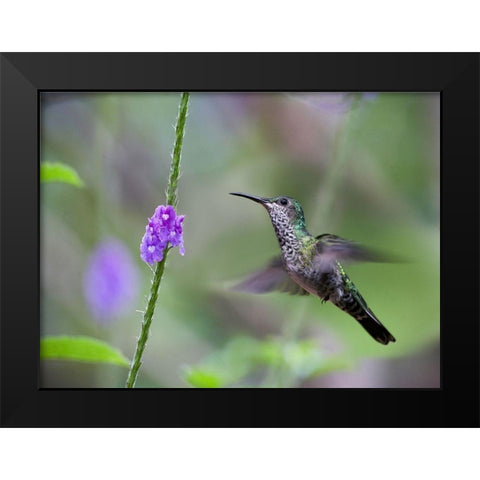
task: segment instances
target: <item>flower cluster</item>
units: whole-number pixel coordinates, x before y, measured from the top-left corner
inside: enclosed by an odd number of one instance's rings
[[[163,258],[165,249],[169,243],[173,246],[179,246],[179,254],[184,255],[185,251],[183,243],[183,236],[182,223],[184,219],[184,215],[177,216],[173,207],[169,205],[165,206],[161,205],[156,208],[153,216],[149,220],[140,247],[141,257],[143,261],[151,265],[155,262],[160,262]]]

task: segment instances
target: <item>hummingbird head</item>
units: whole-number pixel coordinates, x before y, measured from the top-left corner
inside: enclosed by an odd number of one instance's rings
[[[240,193],[233,192],[230,194],[234,195],[244,197],[261,204],[268,212],[274,226],[288,223],[301,228],[305,228],[305,222],[303,210],[299,202],[292,198],[284,195],[272,197],[261,197]]]

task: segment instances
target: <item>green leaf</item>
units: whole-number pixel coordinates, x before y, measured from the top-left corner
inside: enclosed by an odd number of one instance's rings
[[[85,185],[75,170],[71,167],[65,164],[58,162],[42,162],[40,172],[40,180],[42,183],[51,182],[58,182],[71,184],[78,187],[82,187]]]
[[[184,377],[186,382],[195,387],[202,388],[216,388],[221,387],[223,383],[219,376],[215,373],[211,371],[197,367],[192,367],[184,371]]]
[[[41,338],[40,353],[40,359],[56,359],[96,363],[108,363],[128,367],[130,362],[121,352],[102,341],[94,338],[81,336],[49,336]]]

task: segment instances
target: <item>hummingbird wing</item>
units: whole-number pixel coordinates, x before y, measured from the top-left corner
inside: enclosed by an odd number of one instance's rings
[[[266,268],[253,273],[242,282],[234,287],[233,290],[251,293],[261,294],[277,290],[278,291],[285,292],[294,295],[306,295],[310,294],[290,278],[284,268],[282,258],[279,256],[274,258]]]
[[[396,261],[393,257],[381,253],[362,246],[354,241],[347,240],[335,235],[329,234],[323,234],[316,237],[316,243],[315,262],[320,269],[326,269],[335,261],[356,261],[379,262],[383,262]]]

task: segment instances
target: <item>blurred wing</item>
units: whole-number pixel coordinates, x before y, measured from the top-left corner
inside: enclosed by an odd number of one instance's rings
[[[279,291],[295,295],[308,295],[309,293],[291,279],[284,269],[281,257],[275,257],[267,267],[252,274],[242,282],[234,287],[232,290],[258,294],[261,294],[273,291]]]
[[[362,246],[359,244],[342,238],[335,235],[327,234],[316,236],[317,243],[316,248],[316,263],[326,267],[335,261],[355,261],[378,262],[387,262],[398,261],[393,256],[389,256]]]

